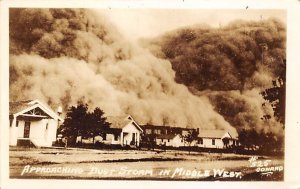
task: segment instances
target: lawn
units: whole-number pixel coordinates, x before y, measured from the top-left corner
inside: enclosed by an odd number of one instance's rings
[[[131,150],[103,150],[83,149],[69,148],[71,149],[55,148],[28,148],[10,147],[10,178],[36,178],[59,179],[126,179],[159,180],[235,180],[239,181],[244,180],[268,180],[279,181],[283,180],[283,159],[264,156],[259,156],[257,161],[263,161],[268,160],[268,164],[260,167],[250,167],[249,159],[253,156],[245,155],[218,153],[190,152],[173,150],[161,151]]]

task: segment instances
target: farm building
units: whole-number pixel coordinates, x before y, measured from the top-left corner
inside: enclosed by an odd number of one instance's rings
[[[227,148],[227,147],[236,145],[237,139],[233,138],[230,134],[230,133],[224,130],[200,130],[199,134],[198,135],[198,145],[199,147],[210,148]]]
[[[29,101],[9,102],[9,110],[10,132],[10,145],[14,146],[19,145],[26,144],[32,144],[38,147],[47,147],[52,146],[52,143],[56,141],[56,134],[58,125],[63,122],[63,119],[59,117],[59,115],[47,106],[43,104],[37,100],[27,100]]]
[[[117,117],[113,116],[107,117],[107,122],[111,123],[109,131],[105,134],[102,140],[103,143],[108,144],[117,144],[123,146],[128,146],[126,145],[135,146],[139,146],[140,142],[141,134],[143,131],[141,128],[129,114],[128,116],[124,117]]]
[[[163,146],[169,146],[178,147],[187,146],[186,142],[184,140],[184,136],[188,135],[188,133],[192,131],[196,131],[199,132],[195,129],[183,128],[179,127],[165,126],[152,125],[146,124],[148,125],[140,125],[144,132],[142,138],[146,141],[150,142],[151,140],[155,142],[156,145]],[[191,144],[195,146],[196,141]]]
[[[160,134],[162,135],[157,135],[156,140],[156,145],[163,146],[167,146],[178,147],[185,146],[185,144],[184,140],[182,136],[178,134]]]

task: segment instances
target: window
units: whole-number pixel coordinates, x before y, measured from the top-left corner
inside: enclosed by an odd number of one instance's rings
[[[10,127],[12,127],[12,124],[13,120],[11,118],[10,120]]]
[[[20,126],[19,125],[19,121],[17,119],[16,123],[16,127]]]
[[[170,139],[168,139],[168,142],[170,142]]]
[[[132,141],[135,141],[136,137],[136,133],[132,133]]]
[[[118,139],[118,135],[116,134],[114,134],[114,140],[117,141]]]
[[[155,129],[155,134],[161,134],[161,130],[159,129]]]
[[[107,140],[106,139],[107,136],[105,132],[103,135],[103,140]]]
[[[48,128],[48,123],[46,123],[46,131]]]
[[[153,132],[151,131],[153,130],[149,129],[144,130],[146,131],[146,134],[151,134]]]
[[[198,143],[203,144],[203,139],[201,138],[200,137]]]
[[[215,145],[215,139],[212,139],[212,145]]]

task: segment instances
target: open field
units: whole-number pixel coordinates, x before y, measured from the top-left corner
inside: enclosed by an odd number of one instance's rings
[[[260,156],[258,160],[268,160],[268,167],[275,167],[275,170],[267,171],[263,170],[263,174],[256,171],[257,167],[250,167],[249,159],[251,156],[247,155],[194,152],[189,153],[184,151],[169,150],[165,152],[161,151],[125,150],[103,150],[81,149],[65,149],[49,148],[45,149],[23,148],[10,148],[10,174],[11,178],[24,178],[77,179],[129,179],[162,180],[258,180],[283,180],[283,158],[264,157]],[[282,169],[276,170],[280,165]]]

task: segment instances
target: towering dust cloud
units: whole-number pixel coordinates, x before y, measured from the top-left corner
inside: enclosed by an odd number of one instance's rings
[[[102,17],[97,16],[88,10],[78,9],[10,9],[10,100],[14,101],[26,99],[39,99],[50,104],[50,106],[55,107],[62,103],[65,108],[72,105],[76,105],[78,101],[88,103],[91,108],[100,107],[108,115],[131,114],[139,123],[145,123],[207,129],[227,129],[236,136],[236,129],[229,124],[214,108],[206,94],[198,96],[191,93],[186,86],[175,82],[175,73],[169,60],[156,57],[146,50],[123,39],[116,29]]]
[[[261,92],[273,86],[274,79],[285,78],[286,40],[286,30],[284,24],[275,19],[269,19],[255,22],[235,21],[224,27],[214,28],[204,25],[182,28],[168,33],[154,39],[147,39],[141,40],[141,44],[158,57],[166,59],[170,61],[176,73],[175,80],[186,85],[195,94],[208,97],[214,108],[220,114],[232,125],[238,130],[247,129],[254,129],[259,132],[272,132],[278,135],[283,134],[283,124],[278,121],[274,115],[272,104],[263,99]],[[268,120],[262,118],[265,115],[269,115]]]

